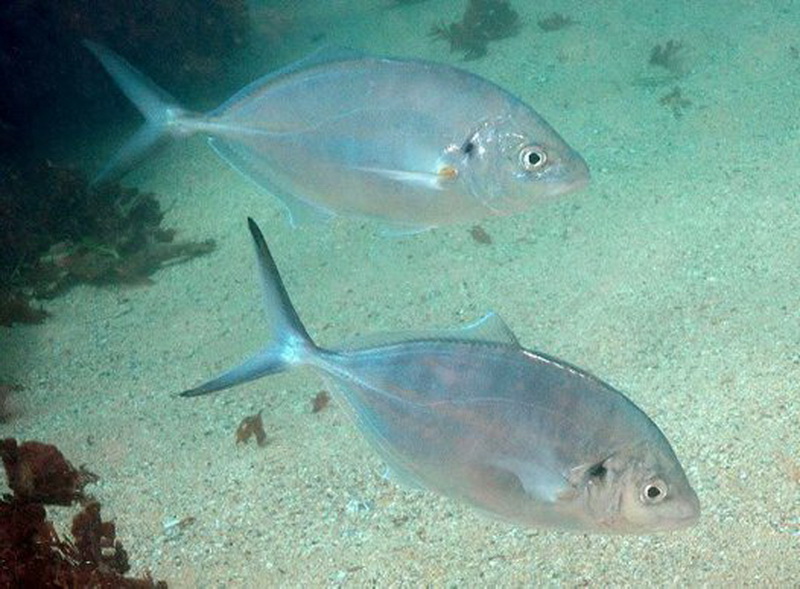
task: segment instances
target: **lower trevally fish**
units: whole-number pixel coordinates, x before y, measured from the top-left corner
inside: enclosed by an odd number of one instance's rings
[[[468,503],[489,514],[519,525],[612,533],[644,533],[677,529],[694,524],[699,516],[699,501],[667,439],[653,422],[623,394],[588,373],[552,357],[522,348],[506,325],[493,313],[467,328],[386,338],[382,344],[353,346],[338,352],[318,347],[308,335],[290,301],[260,230],[252,220],[248,221],[256,248],[272,339],[262,351],[238,367],[182,395],[199,396],[299,366],[309,366],[324,376],[352,415],[361,430],[393,472],[406,481]]]
[[[207,115],[189,112],[122,58],[102,46],[88,41],[84,42],[147,121],[95,178],[96,183],[121,177],[165,138],[205,133],[215,151],[235,169],[279,198],[287,207],[292,222],[339,215],[370,219],[398,232],[414,232],[437,226],[523,211],[539,201],[580,188],[589,182],[589,170],[581,157],[529,106],[489,81],[460,69],[424,61],[374,58],[342,50],[320,52],[278,72],[259,78]]]

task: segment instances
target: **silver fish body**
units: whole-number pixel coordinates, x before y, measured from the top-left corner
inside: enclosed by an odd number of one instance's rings
[[[323,370],[350,405],[362,430],[399,478],[466,502],[494,516],[517,524],[606,532],[647,532],[680,528],[697,520],[698,502],[669,443],[654,423],[626,397],[602,381],[557,359],[521,348],[516,342],[469,341],[464,334],[431,334],[431,339],[408,341],[339,356]],[[483,321],[500,321],[490,315]]]
[[[144,127],[101,172],[98,181],[117,178],[142,158],[143,154],[165,137],[205,133],[219,155],[248,178],[277,196],[287,207],[293,222],[339,215],[371,219],[391,228],[409,231],[523,211],[538,202],[578,189],[590,181],[588,169],[582,158],[529,106],[489,81],[460,69],[424,61],[375,58],[347,53],[323,56],[317,55],[255,81],[206,116],[189,113],[124,60],[103,47],[87,42],[88,46],[148,120]]]
[[[682,528],[694,523],[699,515],[699,501],[667,439],[655,424],[623,394],[589,374],[558,359],[522,348],[502,321],[493,313],[467,328],[394,337],[378,345],[335,351],[320,348],[310,339],[290,302],[262,236],[252,220],[251,228],[257,249],[272,334],[268,347],[236,369],[183,394],[187,396],[202,395],[301,365],[311,366],[329,380],[362,431],[389,466],[402,479],[472,505],[493,516],[520,525],[612,533],[645,533]]]

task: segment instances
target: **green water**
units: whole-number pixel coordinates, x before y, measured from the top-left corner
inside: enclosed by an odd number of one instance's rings
[[[800,8],[790,2],[616,3],[514,2],[522,22],[518,35],[488,44],[487,56],[469,62],[426,34],[432,25],[461,16],[463,2],[432,0],[390,8],[388,0],[301,2],[293,10],[294,23],[275,51],[252,42],[231,74],[232,86],[306,54],[321,43],[451,63],[487,77],[533,105],[587,161],[594,179],[589,188],[521,215],[480,223],[492,243],[477,241],[468,226],[452,226],[403,239],[380,239],[370,225],[344,220],[322,227],[288,228],[275,198],[263,194],[219,161],[199,137],[174,145],[130,174],[126,182],[157,193],[170,208],[165,225],[179,227],[183,236],[218,239],[216,253],[158,272],[151,287],[137,289],[80,287],[45,304],[54,317],[42,325],[2,330],[3,374],[27,387],[18,419],[0,425],[0,435],[57,443],[74,464],[85,463],[103,478],[91,489],[114,519],[136,574],[146,569],[176,587],[348,586],[691,585],[791,586],[800,576],[800,447],[798,389],[800,378],[800,216],[797,107],[800,90]],[[245,217],[260,222],[303,321],[318,342],[333,345],[353,334],[458,324],[492,309],[501,314],[524,346],[546,351],[591,371],[623,391],[651,416],[670,440],[703,504],[698,526],[665,536],[615,537],[521,529],[492,521],[453,501],[385,481],[382,465],[338,406],[311,413],[311,400],[323,386],[309,371],[281,375],[208,398],[185,400],[170,396],[239,361],[262,343],[264,329]],[[234,443],[240,419],[261,410],[270,443],[264,448]],[[653,48],[672,39],[683,44],[674,71],[648,63]],[[97,167],[127,132],[124,127],[105,130],[90,157]],[[536,22],[558,11],[578,22],[561,30],[545,33]],[[175,537],[164,532],[164,521],[191,516],[196,520]]]

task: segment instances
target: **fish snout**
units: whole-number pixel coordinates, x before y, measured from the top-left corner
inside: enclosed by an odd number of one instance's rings
[[[680,529],[690,527],[694,525],[699,521],[701,510],[699,499],[694,490],[690,488],[690,494],[687,494],[678,505],[678,509],[676,509],[676,523],[678,524],[675,529]]]
[[[578,153],[573,151],[565,158],[560,171],[561,180],[565,187],[564,192],[571,192],[581,190],[587,187],[591,181],[591,175],[590,170],[586,162]]]
[[[663,504],[664,508],[662,512],[659,516],[660,524],[655,526],[654,531],[675,531],[685,529],[694,526],[699,520],[701,511],[699,499],[693,489],[689,487],[675,497],[667,504]]]

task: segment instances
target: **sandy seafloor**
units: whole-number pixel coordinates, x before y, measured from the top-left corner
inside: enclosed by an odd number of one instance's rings
[[[150,288],[78,288],[44,305],[54,316],[42,325],[1,330],[1,377],[24,385],[14,421],[0,425],[0,435],[56,443],[74,464],[84,463],[103,478],[90,489],[116,524],[137,574],[146,570],[176,587],[352,586],[687,585],[797,586],[800,581],[800,185],[798,108],[800,88],[800,7],[793,2],[599,3],[514,2],[525,23],[518,36],[491,44],[487,57],[467,63],[424,35],[432,23],[459,17],[463,3],[433,0],[386,11],[386,2],[301,2],[296,27],[270,61],[251,48],[253,75],[307,53],[315,32],[325,31],[325,41],[393,55],[417,56],[455,63],[488,77],[535,106],[587,160],[594,174],[591,188],[521,215],[481,222],[493,244],[476,243],[465,225],[445,228],[404,239],[381,239],[368,224],[344,220],[329,225],[289,229],[276,202],[226,167],[198,137],[170,148],[126,178],[129,184],[157,192],[169,211],[165,222],[189,238],[215,237],[220,246],[213,255],[158,271]],[[403,489],[383,478],[383,465],[338,406],[312,415],[309,402],[323,385],[309,370],[276,376],[215,396],[190,400],[169,396],[230,366],[258,348],[265,335],[246,220],[248,214],[260,221],[300,314],[319,343],[332,345],[351,334],[458,324],[494,308],[528,347],[546,351],[592,371],[625,392],[654,419],[670,439],[703,503],[702,521],[690,530],[658,536],[616,537],[513,528],[436,495]],[[136,123],[133,111],[92,140],[74,139],[73,159],[95,170]],[[652,46],[670,39],[682,41],[685,73],[674,81],[646,63]],[[239,420],[262,409],[270,442],[265,448],[233,443]],[[554,34],[540,31],[535,20],[557,10],[580,22]],[[691,103],[679,119],[658,100],[677,86]],[[197,520],[176,536],[165,535],[163,522],[188,516]]]

